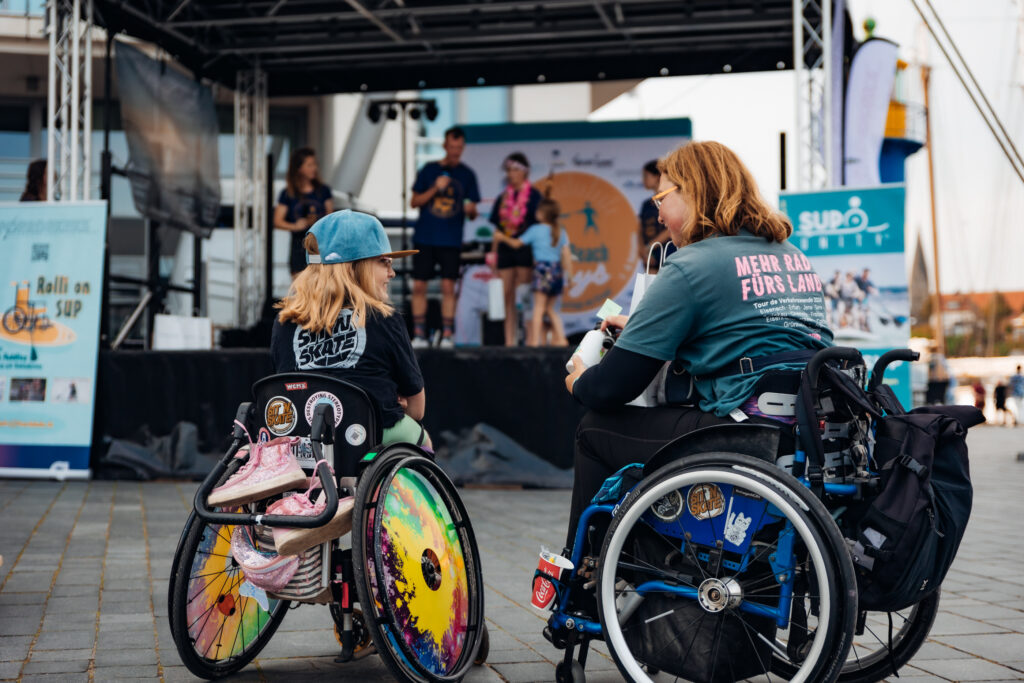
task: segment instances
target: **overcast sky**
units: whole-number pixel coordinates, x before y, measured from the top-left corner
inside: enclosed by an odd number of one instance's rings
[[[911,0],[847,0],[857,38],[864,39],[863,20],[870,15],[877,23],[875,35],[899,43],[901,57],[913,65],[925,63],[932,65],[931,90],[940,271],[943,292],[1024,289],[1024,184],[1015,174],[942,55],[925,31]],[[779,160],[779,131],[787,131],[790,142],[788,158],[793,161],[794,100],[792,72],[652,78],[595,113],[592,119],[691,117],[696,139],[721,141],[737,151],[753,171],[764,193],[775,202],[780,183]],[[1020,151],[1024,144],[1024,92],[1022,84],[1021,0],[987,0],[978,3],[961,0],[931,0],[935,8]],[[919,232],[930,259],[931,233],[926,155],[922,150],[907,161],[907,202],[908,250],[913,248]],[[919,70],[912,69],[905,80],[903,93],[911,103],[923,104]],[[790,189],[795,170],[789,168]]]

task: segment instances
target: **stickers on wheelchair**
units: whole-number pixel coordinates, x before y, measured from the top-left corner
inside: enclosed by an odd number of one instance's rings
[[[714,547],[719,540],[724,541],[723,550],[740,554],[748,550],[756,533],[769,524],[777,522],[780,518],[774,508],[758,495],[728,484],[700,483],[681,490],[673,490],[653,503],[642,518],[656,531],[670,536],[687,537],[692,543]]]

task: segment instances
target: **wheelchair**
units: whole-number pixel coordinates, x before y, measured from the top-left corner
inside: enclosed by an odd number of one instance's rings
[[[869,612],[859,607],[855,571],[844,535],[857,524],[857,514],[876,492],[879,478],[868,456],[873,426],[867,416],[817,381],[826,362],[863,387],[869,374],[857,349],[834,347],[815,353],[806,367],[826,454],[824,467],[810,474],[798,434],[788,423],[769,420],[703,428],[667,444],[630,478],[620,472],[582,513],[568,556],[574,568],[566,578],[537,571],[533,576],[553,583],[556,603],[544,630],[545,637],[565,653],[554,674],[557,682],[583,683],[589,643],[603,639],[622,676],[629,681],[676,680],[733,681],[766,676],[768,680],[865,682],[883,680],[909,661],[926,639],[938,609],[938,591],[900,612]],[[917,353],[902,348],[885,354],[875,363],[867,387],[877,389],[890,362],[917,360]],[[777,415],[795,415],[799,373],[789,373],[793,394],[773,393]]]
[[[214,679],[236,672],[256,657],[272,637],[290,608],[302,604],[328,604],[341,650],[336,662],[355,660],[376,650],[397,681],[459,681],[486,657],[488,646],[479,555],[470,520],[455,487],[427,451],[408,443],[381,445],[382,431],[377,405],[360,387],[328,376],[291,372],[264,378],[253,385],[254,401],[239,405],[231,446],[198,489],[175,554],[168,591],[168,611],[171,634],[184,665],[199,678]],[[319,478],[327,508],[315,517],[264,514],[271,499],[224,509],[210,509],[206,503],[208,494],[241,466],[247,457],[236,457],[249,434],[265,426],[275,435],[300,436],[296,457],[305,473]],[[349,545],[336,538],[301,553],[299,570],[283,590],[256,599],[231,551],[232,532],[238,524],[249,528],[259,550],[273,552],[273,527],[311,528],[323,525],[337,513],[340,495],[355,496]]]

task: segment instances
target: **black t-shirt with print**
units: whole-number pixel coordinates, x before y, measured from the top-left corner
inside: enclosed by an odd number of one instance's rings
[[[312,332],[302,329],[293,322],[283,323],[275,319],[271,343],[271,355],[276,372],[310,371],[333,376],[356,384],[376,399],[381,409],[384,429],[393,426],[405,415],[398,403],[398,396],[412,396],[424,389],[423,380],[402,316],[396,313],[386,316],[371,312],[364,328],[357,328],[352,323],[351,309],[343,309],[331,332]]]

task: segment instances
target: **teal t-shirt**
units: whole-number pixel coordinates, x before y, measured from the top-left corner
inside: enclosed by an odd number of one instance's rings
[[[519,237],[520,240],[531,247],[534,261],[539,262],[559,262],[562,248],[569,241],[565,229],[560,230],[559,240],[555,246],[551,246],[551,235],[554,228],[548,224],[538,223],[529,227],[524,234]]]
[[[697,379],[701,409],[724,417],[751,395],[761,372],[704,380],[698,379],[744,357],[755,357],[793,350],[830,347],[833,336],[827,322],[821,282],[807,258],[789,242],[775,243],[742,231],[737,235],[711,238],[687,246],[669,256],[622,332],[616,346],[636,353],[666,361],[675,359]],[[799,369],[802,364],[788,364],[775,367]]]

